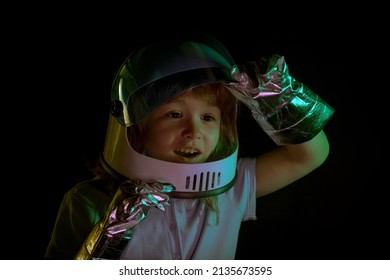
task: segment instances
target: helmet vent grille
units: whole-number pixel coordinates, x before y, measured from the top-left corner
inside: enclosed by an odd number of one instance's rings
[[[193,191],[206,191],[214,189],[216,187],[220,186],[221,182],[221,172],[201,172],[201,173],[186,177],[185,187],[186,189],[190,189]]]

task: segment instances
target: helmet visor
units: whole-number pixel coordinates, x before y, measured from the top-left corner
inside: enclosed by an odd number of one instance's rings
[[[213,38],[204,36],[196,40],[166,40],[159,42],[152,43],[133,53],[127,58],[115,77],[112,89],[112,101],[121,101],[123,108],[123,113],[118,118],[121,124],[129,126],[139,122],[158,106],[182,92],[192,87],[203,84],[210,83],[228,83],[235,80],[231,79],[230,71],[234,63],[231,56],[224,46]]]

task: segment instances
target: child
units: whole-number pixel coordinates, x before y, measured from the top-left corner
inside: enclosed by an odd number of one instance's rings
[[[213,37],[199,32],[190,36],[166,37],[148,42],[131,53],[119,70],[114,80],[112,91],[112,106],[104,148],[93,179],[78,184],[66,193],[62,202],[45,258],[50,259],[234,259],[241,221],[256,219],[256,199],[285,187],[317,168],[326,160],[329,152],[329,144],[323,128],[335,111],[304,85],[294,80],[289,74],[283,56],[272,56],[265,60],[247,63],[238,67],[225,47]],[[279,147],[255,158],[237,158],[238,145],[236,125],[238,107],[241,102],[250,108],[254,118]]]

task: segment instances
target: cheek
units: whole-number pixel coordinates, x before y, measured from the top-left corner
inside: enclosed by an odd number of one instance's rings
[[[207,141],[210,147],[215,147],[217,144],[219,140],[220,133],[219,129],[213,128],[215,129],[211,129],[204,132],[205,140],[206,141]]]
[[[147,130],[149,131],[145,131],[145,142],[144,140],[146,150],[151,152],[160,151],[161,153],[162,148],[169,146],[172,137],[168,130]]]
[[[218,131],[214,133],[213,141],[215,146],[216,146],[219,140],[220,135],[220,131],[218,129]]]

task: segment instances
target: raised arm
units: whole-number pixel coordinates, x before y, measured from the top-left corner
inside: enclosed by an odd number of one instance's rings
[[[256,163],[257,197],[263,196],[290,184],[306,175],[321,165],[326,159],[329,153],[329,143],[323,128],[334,113],[334,109],[325,102],[315,93],[302,83],[297,81],[290,75],[283,56],[274,55],[257,61],[250,61],[239,67],[234,66],[232,70],[232,76],[238,83],[231,83],[231,92],[250,109],[254,118],[261,127],[279,147],[258,157]]]
[[[286,144],[259,156],[256,160],[256,195],[259,197],[266,195],[282,188],[305,176],[318,167],[325,161],[329,153],[329,143],[325,133],[322,129],[315,137],[310,140],[300,144]]]

